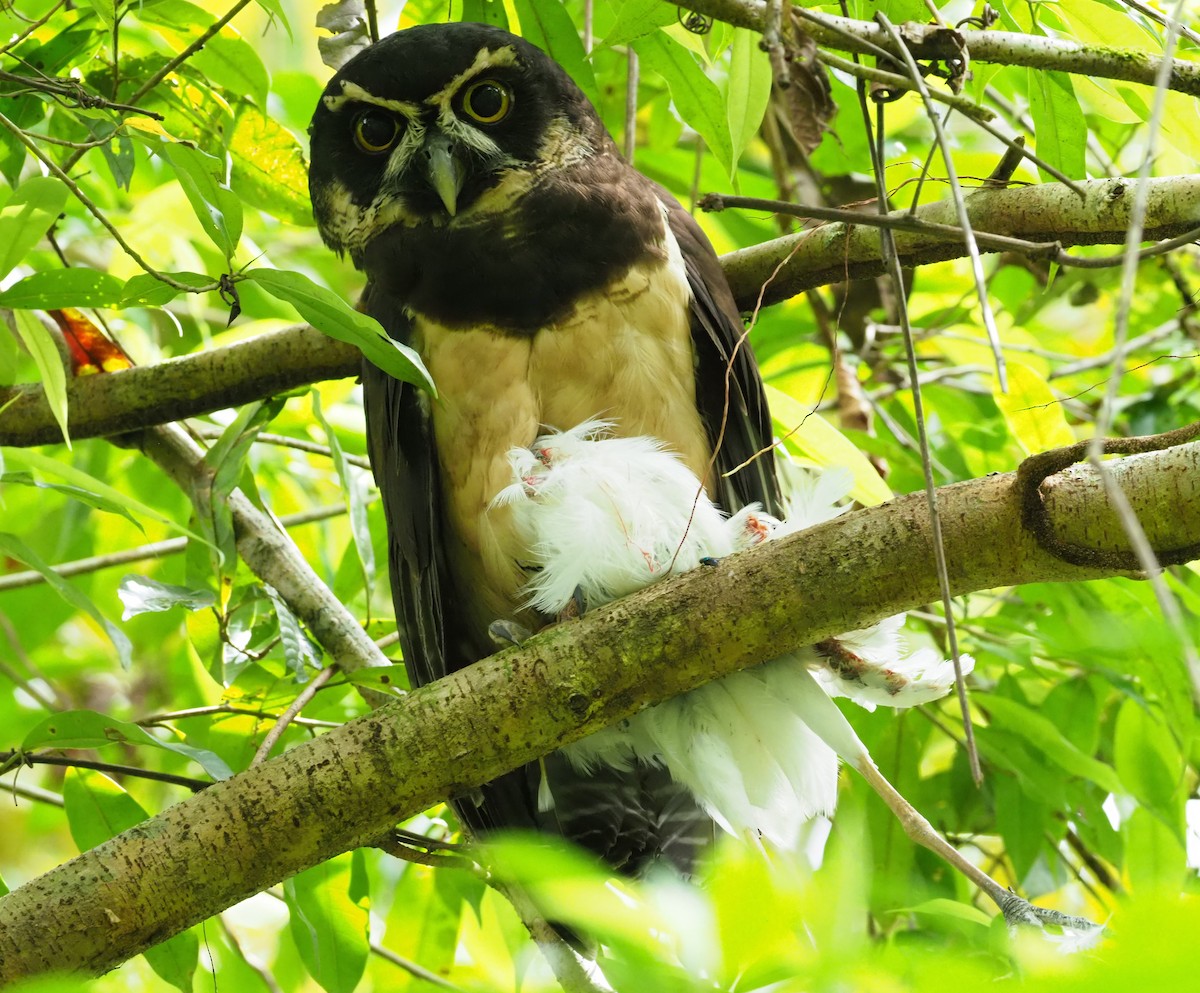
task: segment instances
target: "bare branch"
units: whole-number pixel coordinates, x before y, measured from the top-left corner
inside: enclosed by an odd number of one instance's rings
[[[399,820],[635,711],[732,671],[936,598],[938,586],[924,496],[920,493],[852,514],[648,589],[542,633],[521,645],[450,676],[198,794],[0,899],[0,984],[51,969],[99,972],[297,871],[379,837]],[[1012,472],[945,487],[939,493],[953,593],[1036,581],[1076,581],[1108,575],[1104,569],[1067,564],[1048,552],[1022,527],[1020,495]],[[1200,443],[1111,462],[1156,548],[1187,545],[1200,530]],[[1079,464],[1046,481],[1041,492],[1056,533],[1072,542],[1127,549],[1126,540],[1094,468]],[[291,826],[283,833],[260,830],[264,821]]]

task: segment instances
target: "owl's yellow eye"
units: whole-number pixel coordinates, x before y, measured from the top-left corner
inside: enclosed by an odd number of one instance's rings
[[[504,119],[509,113],[512,103],[512,95],[509,88],[496,80],[486,79],[471,84],[466,90],[462,99],[462,107],[466,114],[477,122],[485,124],[494,124]]]
[[[400,123],[394,115],[380,109],[372,109],[362,112],[355,121],[353,133],[355,142],[359,149],[369,154],[380,154],[389,150],[395,143],[401,131]]]

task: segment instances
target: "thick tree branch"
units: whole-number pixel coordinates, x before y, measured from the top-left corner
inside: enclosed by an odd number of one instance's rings
[[[389,661],[357,621],[313,571],[298,551],[289,536],[239,490],[234,490],[228,498],[236,535],[238,554],[255,575],[272,586],[305,624],[339,667],[346,672],[372,665],[388,665]],[[140,440],[140,448],[195,502],[197,490],[204,486],[211,471],[203,461],[203,450],[176,424],[148,429]],[[373,702],[383,702],[382,694],[363,692]]]
[[[1057,242],[1064,247],[1079,245],[1123,245],[1127,235],[1134,183],[1126,179],[1081,182],[1085,195],[1081,198],[1062,184],[1045,184],[1033,187],[977,190],[964,198],[971,224],[985,249],[987,234],[1016,237],[1035,242]],[[767,285],[763,304],[775,303],[815,287],[849,279],[872,277],[884,272],[877,231],[867,226],[848,227],[844,224],[823,224],[810,230],[730,253],[721,260],[740,303],[749,289]],[[1144,236],[1147,241],[1169,239],[1194,229],[1200,221],[1200,176],[1151,178]],[[896,250],[905,269],[967,255],[961,239],[930,233],[895,231]],[[955,225],[955,203],[944,200],[920,206],[911,216],[936,224]]]
[[[149,946],[311,865],[376,838],[396,822],[591,731],[708,680],[935,598],[938,586],[923,495],[912,495],[834,521],[654,587],[550,630],[520,646],[439,681],[223,783],[219,783],[0,899],[0,984],[56,968],[101,973]],[[1071,566],[1038,547],[1035,537],[1021,527],[1021,495],[1012,472],[950,486],[938,491],[953,593],[1038,581],[1078,581],[1109,574],[1101,568]],[[1157,549],[1189,546],[1200,532],[1200,443],[1114,461],[1112,466]],[[1041,486],[1053,528],[1063,539],[1104,549],[1126,548],[1123,532],[1093,468],[1080,465],[1066,470]]]
[[[110,435],[237,405],[320,380],[357,375],[360,361],[356,350],[306,327],[259,336],[230,346],[119,373],[80,378],[68,381],[69,423],[73,439]],[[1084,199],[1059,184],[972,192],[966,199],[969,216],[983,248],[1001,249],[987,241],[987,233],[1064,245],[1125,244],[1132,190],[1130,181],[1117,179],[1083,182]],[[765,283],[764,303],[774,303],[821,285],[877,275],[883,271],[877,232],[870,228],[833,223],[730,253],[721,261],[742,310],[753,310]],[[0,387],[0,445],[25,446],[54,443],[62,438],[40,386]],[[1152,241],[1174,237],[1200,225],[1200,175],[1151,179],[1145,237]],[[896,242],[902,266],[910,267],[966,255],[961,238],[931,233],[897,232]],[[945,200],[923,206],[914,213],[919,219],[953,226],[956,221],[953,202]]]
[[[247,403],[317,381],[357,375],[362,361],[357,350],[307,327],[297,326],[188,356],[108,374],[68,379],[67,388],[70,432],[73,439],[110,436]],[[63,439],[39,384],[0,388],[0,444],[22,447],[59,442]]]
[[[1036,35],[1000,31],[956,30],[910,22],[903,24],[901,34],[912,55],[921,60],[962,60],[964,48],[975,61],[1067,72],[1154,86],[1162,58],[1134,49],[1117,49]],[[881,49],[899,58],[899,50],[879,24],[794,8],[804,30],[821,46],[875,56]],[[681,6],[734,25],[762,32],[767,22],[767,4],[759,0],[684,0]],[[1176,59],[1170,72],[1168,88],[1193,95],[1200,95],[1200,64]]]

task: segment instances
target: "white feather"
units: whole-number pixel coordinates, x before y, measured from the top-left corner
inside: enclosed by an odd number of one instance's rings
[[[903,616],[839,637],[841,674],[830,671],[829,660],[808,649],[729,676],[647,710],[562,749],[576,767],[587,772],[602,764],[628,770],[636,761],[665,767],[674,779],[689,789],[714,820],[728,832],[792,848],[802,822],[833,810],[836,802],[837,754],[857,765],[868,753],[828,694],[845,695],[864,705],[910,706],[943,695],[953,682],[952,667],[926,648],[904,659],[898,635]],[[653,438],[609,438],[610,424],[591,420],[569,431],[545,434],[529,449],[514,449],[509,455],[514,480],[495,500],[509,511],[529,559],[519,564],[536,570],[524,591],[530,605],[551,616],[565,610],[578,593],[593,607],[715,558],[835,517],[854,482],[848,471],[834,470],[818,475],[793,473],[786,521],[779,521],[752,505],[728,519],[709,501],[697,476]]]

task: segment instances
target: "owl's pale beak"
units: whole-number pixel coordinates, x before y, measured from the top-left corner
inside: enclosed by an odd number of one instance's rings
[[[441,200],[450,216],[455,216],[457,208],[457,198],[463,184],[464,170],[461,162],[455,154],[452,140],[446,135],[437,133],[426,142],[423,151],[426,161],[426,170],[428,181]]]

